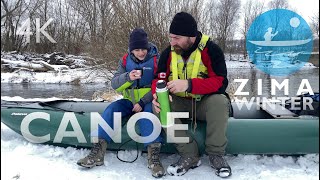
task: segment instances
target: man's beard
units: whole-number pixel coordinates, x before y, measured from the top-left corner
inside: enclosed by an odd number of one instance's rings
[[[180,55],[185,51],[179,46],[174,46],[174,51],[179,55]]]
[[[193,44],[190,39],[187,41],[187,44],[185,48],[181,48],[183,47],[176,45],[172,47],[174,47],[174,51],[179,55],[181,55],[186,51],[191,48]]]

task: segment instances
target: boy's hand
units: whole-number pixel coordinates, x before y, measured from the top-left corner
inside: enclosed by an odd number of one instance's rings
[[[141,77],[141,73],[137,70],[133,70],[129,73],[129,77],[131,81],[138,79],[142,78]]]
[[[142,111],[142,107],[137,103],[136,103],[133,108],[132,111],[136,112],[137,113]]]

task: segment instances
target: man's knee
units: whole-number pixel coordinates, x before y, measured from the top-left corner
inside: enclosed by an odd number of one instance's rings
[[[207,98],[205,102],[206,110],[210,115],[216,117],[216,116],[221,117],[230,117],[231,108],[230,101],[225,95],[221,94],[214,94],[207,97]]]
[[[215,94],[208,96],[206,102],[206,103],[210,109],[210,107],[220,106],[225,107],[229,107],[230,102],[229,101],[229,100],[225,95],[221,94]]]

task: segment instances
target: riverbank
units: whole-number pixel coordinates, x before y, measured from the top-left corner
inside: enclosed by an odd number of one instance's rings
[[[66,55],[59,53],[45,54],[41,55],[27,54],[22,55],[15,52],[3,53],[2,51],[1,56],[1,83],[39,83],[62,84],[79,84],[102,83],[109,84],[114,72],[114,70],[107,69],[100,65],[94,65],[93,59],[85,55],[78,56],[70,55]],[[238,69],[255,69],[255,65],[251,63],[248,59],[243,59],[243,55],[235,54],[233,55],[226,55],[226,65],[229,72]],[[319,53],[313,53],[311,60],[319,66]],[[309,70],[317,67],[311,63],[306,63],[301,70]]]
[[[317,53],[312,53],[309,61],[311,63],[315,66],[319,68],[319,52]]]

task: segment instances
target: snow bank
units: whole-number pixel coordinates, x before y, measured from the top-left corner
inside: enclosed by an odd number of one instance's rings
[[[46,102],[58,100],[63,100],[80,101],[89,101],[89,100],[74,98],[68,99],[64,99],[55,97],[49,98],[25,98],[18,96],[11,97],[7,96],[1,96],[1,100],[10,101],[39,101]]]
[[[123,98],[123,96],[119,94],[117,94],[113,92],[108,93],[106,92],[101,92],[99,91],[93,95],[94,97],[92,100],[75,98],[66,99],[64,98],[59,98],[55,97],[49,98],[25,98],[18,96],[11,97],[9,96],[1,96],[1,100],[8,101],[21,101],[19,102],[28,101],[38,101],[47,102],[59,100],[63,100],[78,101],[107,101],[112,102]]]
[[[24,61],[25,62],[36,62],[43,61],[48,63],[52,65],[64,65],[68,66],[73,69],[74,68],[81,68],[88,67],[94,59],[89,57],[86,55],[81,56],[83,55],[78,56],[69,54],[65,54],[60,52],[54,52],[50,54],[46,54],[26,53],[21,54],[14,51],[10,52],[1,52],[1,59],[5,59],[18,62]]]
[[[236,61],[226,61],[226,65],[228,69],[234,69],[239,68],[244,69],[242,68],[249,69],[254,68],[254,65],[252,64],[248,61],[242,61],[244,62]]]
[[[21,70],[13,73],[1,73],[1,83],[72,83],[76,84],[81,83],[109,83],[109,80],[113,77],[113,73],[104,70],[76,69],[64,70],[60,70],[61,66],[57,66],[56,69],[61,71],[55,72],[33,72]],[[251,68],[255,68],[254,65],[248,62],[227,61],[227,69],[239,68],[243,69],[246,68],[250,69]],[[312,64],[307,62],[302,69],[317,68]]]
[[[84,83],[108,83],[109,79],[113,76],[113,74],[107,71],[98,70],[82,69],[72,69],[68,71],[51,72],[35,73],[37,72],[24,71],[22,70],[15,73],[1,73],[1,83],[71,83],[75,84]]]
[[[15,52],[11,53],[1,53],[1,61],[9,67],[15,69],[19,68],[13,72],[1,72],[1,83],[76,83],[74,84],[83,83],[108,83],[113,76],[112,72],[104,69],[93,68],[92,66],[88,65],[87,58],[89,61],[93,61],[91,57],[84,56],[64,55],[60,53],[56,53],[40,55],[25,54],[25,55],[16,54]],[[243,55],[236,54],[231,56],[226,55],[226,65],[229,70],[240,68],[243,69],[250,69],[256,67],[247,59],[242,59]],[[302,69],[307,69],[316,68],[312,63],[306,63]],[[35,72],[27,68],[32,68],[40,70],[44,68],[47,72]],[[47,71],[48,69],[52,71]]]

